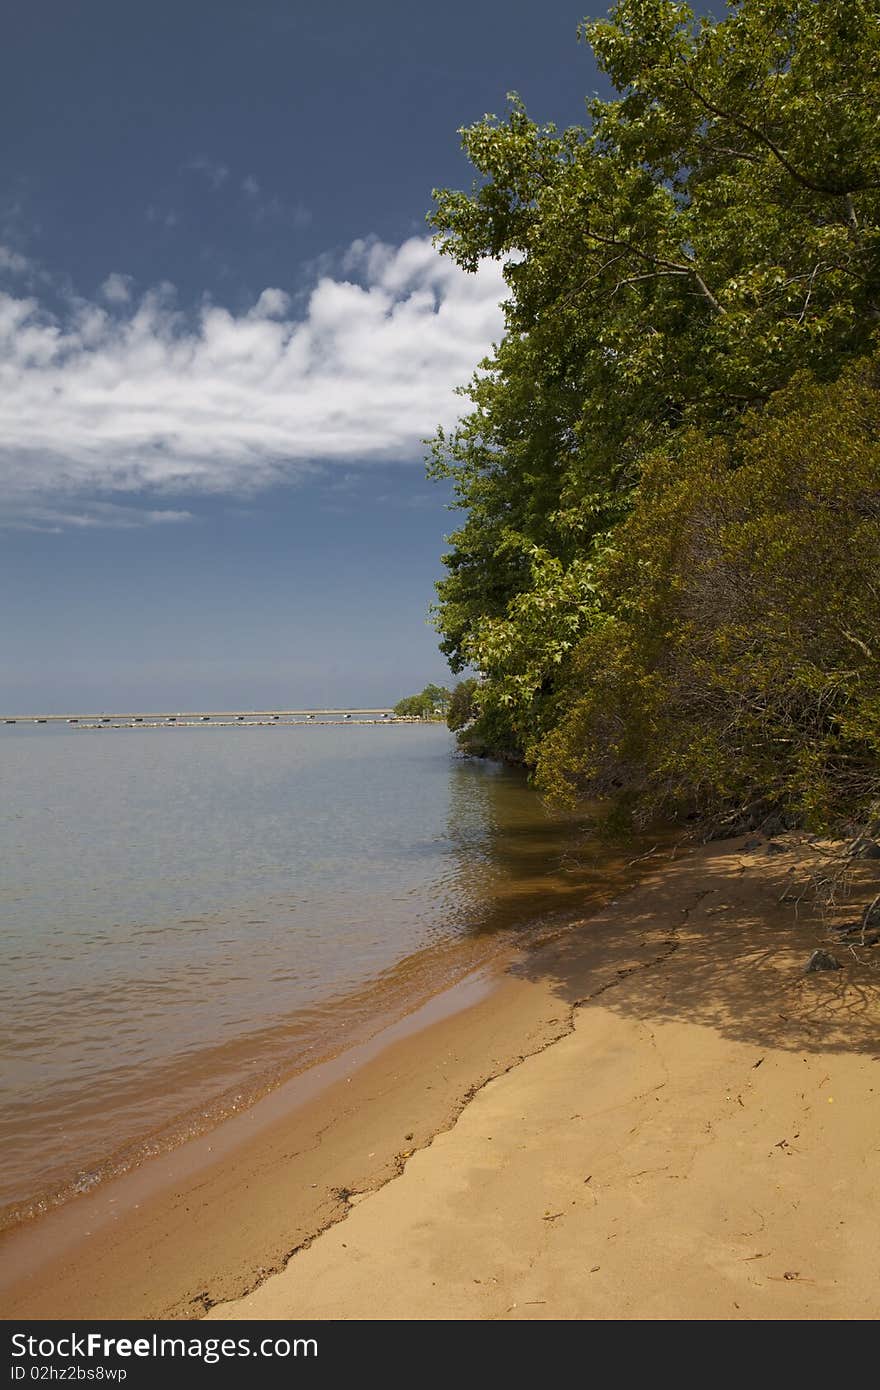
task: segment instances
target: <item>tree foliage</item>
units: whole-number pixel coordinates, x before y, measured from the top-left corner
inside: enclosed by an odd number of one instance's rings
[[[661,452],[646,465],[636,502],[601,570],[606,616],[580,641],[559,699],[560,721],[534,752],[540,784],[562,798],[583,795],[610,797],[636,814],[691,813],[718,820],[757,821],[780,809],[800,822],[821,827],[868,814],[880,795],[880,363],[850,367],[834,385],[797,379],[762,411],[751,412],[734,439],[691,432],[674,455]]]
[[[451,696],[449,689],[430,683],[418,694],[403,698],[394,707],[394,714],[400,717],[409,717],[430,718],[443,716],[446,712]]]
[[[452,536],[436,612],[442,647],[455,671],[469,666],[481,672],[480,713],[468,736],[539,761],[542,739],[556,736],[577,671],[585,672],[581,642],[608,627],[608,557],[617,553],[626,523],[648,459],[667,458],[667,479],[718,449],[727,469],[739,467],[738,435],[799,372],[832,382],[851,359],[870,354],[880,323],[880,64],[880,8],[875,0],[740,0],[721,22],[695,20],[689,8],[666,0],[621,0],[608,18],[581,30],[619,95],[588,103],[588,124],[563,131],[535,123],[515,97],[505,120],[487,117],[462,135],[477,176],[471,191],[439,190],[432,218],[443,251],[471,270],[487,255],[503,258],[509,291],[504,338],[464,392],[468,405],[456,428],[433,439],[429,469],[452,480],[465,520]],[[657,506],[657,543],[662,550],[662,507]]]
[[[479,681],[475,678],[471,677],[457,683],[450,696],[446,714],[447,725],[451,731],[458,732],[470,725],[479,713]]]

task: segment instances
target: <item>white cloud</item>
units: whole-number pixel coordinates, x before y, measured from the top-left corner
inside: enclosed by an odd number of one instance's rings
[[[466,275],[421,237],[394,247],[372,240],[355,243],[347,254],[342,275],[323,274],[314,285],[300,316],[292,316],[288,296],[280,289],[266,288],[250,310],[237,315],[209,302],[193,317],[179,311],[172,286],[160,285],[129,304],[114,299],[112,315],[98,304],[77,299],[63,320],[46,312],[34,298],[0,294],[0,501],[6,514],[38,522],[48,507],[59,525],[123,523],[102,509],[110,496],[177,492],[241,494],[297,475],[317,464],[422,459],[421,440],[440,423],[452,423],[462,408],[453,388],[465,382],[503,329],[499,301],[506,293],[499,265],[484,261],[476,275]],[[186,519],[161,509],[149,521]]]
[[[187,510],[142,508],[98,501],[92,501],[84,505],[67,508],[25,501],[12,515],[3,519],[2,524],[11,529],[45,532],[59,532],[69,529],[107,528],[128,530],[158,525],[184,523],[193,519],[193,514]]]
[[[252,175],[248,175],[243,180],[241,184],[242,191],[246,196],[255,198],[260,194],[260,185],[258,180]]]
[[[251,312],[252,316],[258,318],[282,318],[290,308],[290,297],[281,290],[276,288],[266,288],[260,295]]]
[[[109,303],[117,305],[129,302],[131,297],[130,286],[130,278],[116,272],[112,272],[101,285],[100,292],[103,298]]]
[[[0,272],[4,271],[14,274],[24,274],[32,268],[31,263],[26,257],[6,246],[0,244]]]

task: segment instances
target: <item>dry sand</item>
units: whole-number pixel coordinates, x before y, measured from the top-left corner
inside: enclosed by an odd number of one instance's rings
[[[644,881],[584,923],[509,963],[498,987],[467,1008],[400,1039],[290,1112],[240,1118],[214,1154],[152,1168],[152,1190],[116,1208],[71,1204],[66,1249],[44,1221],[46,1250],[7,1241],[13,1276],[3,1299],[4,1316],[174,1316],[392,1319],[869,1318],[880,1312],[880,1218],[876,1174],[880,1137],[879,947],[839,954],[844,970],[805,977],[803,964],[827,928],[782,898],[801,889],[810,861],[805,849],[745,851],[741,839],[666,857]],[[867,863],[854,903],[874,895]]]
[[[404,1172],[377,1192],[353,1196],[349,1213],[246,1299],[211,1310],[217,1318],[490,1319],[872,1318],[880,1311],[880,1202],[876,1188],[880,1127],[876,973],[855,963],[834,974],[802,975],[816,928],[793,928],[791,908],[777,903],[793,863],[788,855],[741,855],[728,843],[688,857],[594,920],[588,932],[525,964],[524,974],[550,982],[571,1012],[571,1031],[478,1091],[453,1126],[408,1160]]]

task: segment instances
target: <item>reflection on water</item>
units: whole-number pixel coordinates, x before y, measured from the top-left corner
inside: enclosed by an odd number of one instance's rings
[[[450,771],[448,832],[450,843],[454,846],[466,920],[462,928],[471,933],[496,933],[503,930],[529,927],[583,906],[586,892],[603,890],[626,863],[621,851],[591,839],[589,819],[553,811],[537,797],[517,770],[490,763],[461,759],[454,762]]]
[[[0,1198],[11,1220],[79,1190],[243,1106],[284,1075],[374,1031],[485,959],[499,939],[582,904],[585,890],[606,884],[615,864],[586,840],[581,823],[549,812],[516,771],[459,759],[442,727],[382,726],[103,732],[21,728],[0,731],[1,996],[6,1073],[2,1084],[4,1173]]]

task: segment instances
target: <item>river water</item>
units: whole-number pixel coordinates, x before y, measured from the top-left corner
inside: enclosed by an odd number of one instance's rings
[[[581,905],[589,891],[601,891],[613,864],[601,851],[585,849],[584,824],[548,810],[517,771],[458,757],[450,735],[440,725],[339,725],[80,730],[61,726],[0,728],[0,1004],[2,1008],[2,1225],[36,1214],[239,1110],[285,1077],[362,1039],[473,969],[505,942]]]

